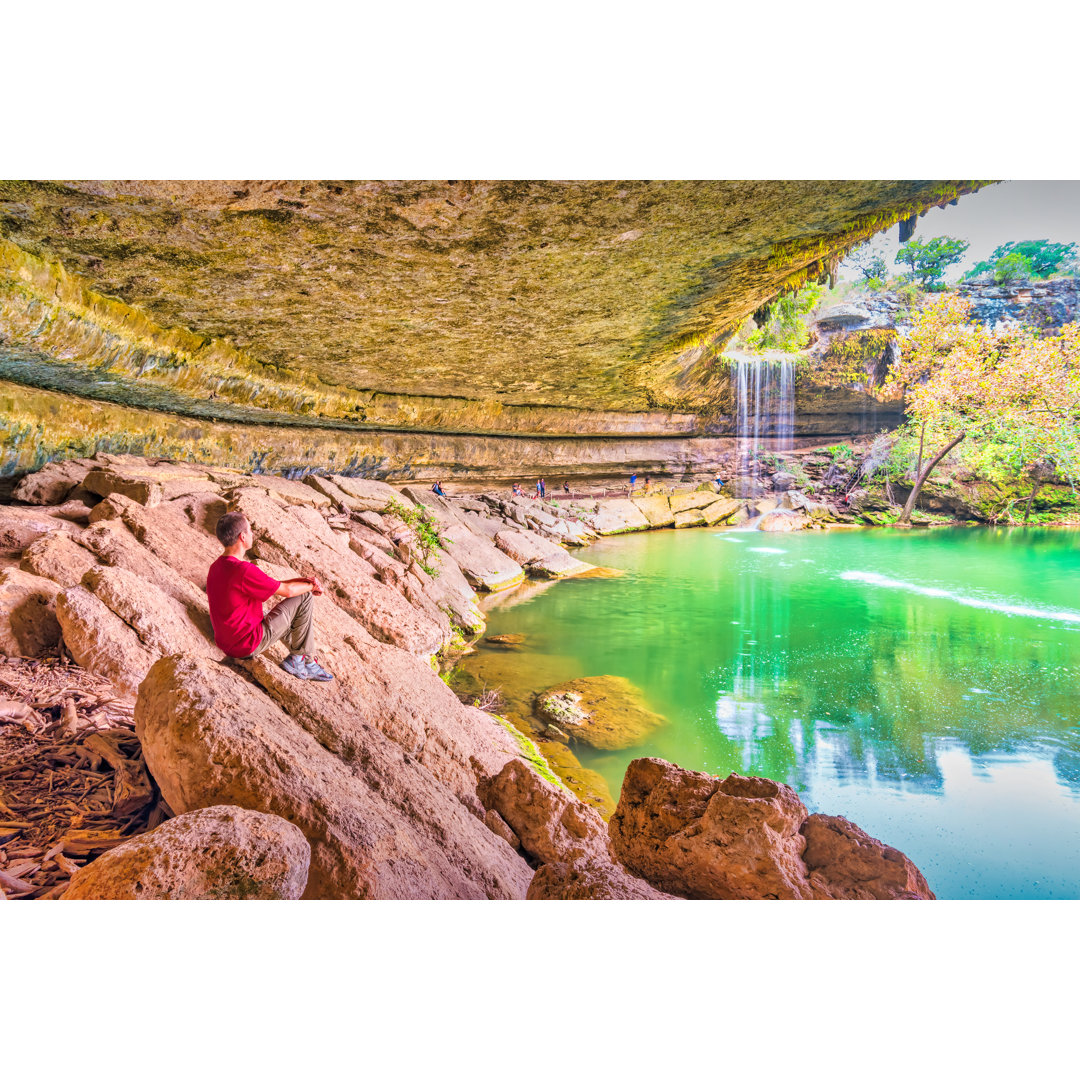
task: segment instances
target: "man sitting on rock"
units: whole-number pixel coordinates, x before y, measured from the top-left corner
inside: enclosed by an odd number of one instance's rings
[[[279,640],[283,640],[290,651],[281,668],[298,678],[324,682],[334,678],[312,658],[315,649],[312,595],[322,595],[322,589],[316,577],[277,581],[243,558],[254,542],[250,524],[242,513],[230,512],[222,516],[216,527],[217,536],[225,551],[210,567],[207,577],[207,593],[211,620],[216,644],[228,656],[246,659],[254,657]],[[285,598],[263,617],[262,604],[273,595]]]

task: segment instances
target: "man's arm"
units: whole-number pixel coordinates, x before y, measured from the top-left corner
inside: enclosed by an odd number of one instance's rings
[[[280,582],[277,590],[272,595],[286,598],[310,592],[321,596],[322,590],[317,578],[310,578],[296,578]]]

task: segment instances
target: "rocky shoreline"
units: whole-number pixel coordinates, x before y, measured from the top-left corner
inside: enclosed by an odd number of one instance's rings
[[[840,818],[809,814],[789,787],[759,778],[711,777],[650,758],[632,763],[610,825],[551,773],[534,743],[495,716],[460,701],[438,674],[485,626],[477,595],[514,589],[528,577],[548,580],[599,572],[574,554],[597,536],[649,528],[730,525],[760,516],[762,528],[819,527],[837,518],[834,510],[772,480],[773,493],[735,499],[715,484],[636,497],[535,500],[488,494],[441,498],[427,489],[338,476],[307,476],[304,482],[178,462],[99,454],[95,458],[52,463],[22,479],[0,512],[0,652],[16,657],[59,655],[112,684],[120,701],[133,703],[135,731],[164,822],[150,832],[134,827],[81,869],[59,848],[49,849],[75,872],[71,887],[49,887],[50,896],[393,898],[933,898],[911,861]],[[227,509],[242,510],[253,524],[257,565],[273,576],[318,575],[326,592],[315,608],[321,660],[337,677],[330,685],[300,683],[280,670],[281,645],[252,661],[227,660],[213,644],[204,589],[206,570],[220,552],[212,527]],[[0,883],[11,896],[41,895],[29,855],[12,874],[5,850],[26,850],[22,827],[0,832]],[[442,548],[427,549],[414,523],[420,511],[440,535]]]

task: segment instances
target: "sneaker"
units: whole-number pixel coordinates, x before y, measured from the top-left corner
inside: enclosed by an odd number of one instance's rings
[[[304,657],[306,664],[307,678],[314,681],[327,682],[332,680],[334,676],[323,668],[317,661],[310,657]]]
[[[305,659],[301,654],[290,654],[281,665],[282,669],[294,676],[305,680],[311,678]]]

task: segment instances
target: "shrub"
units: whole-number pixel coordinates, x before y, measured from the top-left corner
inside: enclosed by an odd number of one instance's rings
[[[419,550],[417,561],[423,570],[432,577],[438,576],[438,569],[430,563],[430,558],[446,546],[440,534],[438,523],[424,506],[407,507],[396,499],[392,499],[387,503],[386,512],[397,517],[412,530]]]
[[[994,281],[998,284],[1014,283],[1028,281],[1032,274],[1032,264],[1031,260],[1019,252],[1014,251],[998,259],[994,268]]]

